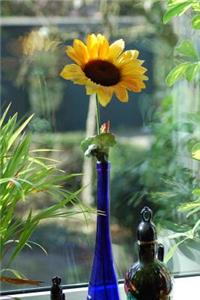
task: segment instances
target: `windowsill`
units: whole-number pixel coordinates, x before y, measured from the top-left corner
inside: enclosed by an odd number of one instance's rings
[[[197,300],[199,299],[200,291],[200,276],[194,276],[190,277],[174,278],[173,296],[173,300],[189,300],[187,299]],[[23,300],[40,300],[38,299],[46,300],[50,300],[50,296],[49,292],[35,292],[33,293],[21,294],[6,296],[0,296],[0,300],[9,300],[19,298]],[[82,288],[75,288],[64,290],[66,297],[67,300],[86,300],[87,290],[86,286]],[[123,284],[120,284],[120,290],[121,300],[125,300],[126,299],[123,287]]]

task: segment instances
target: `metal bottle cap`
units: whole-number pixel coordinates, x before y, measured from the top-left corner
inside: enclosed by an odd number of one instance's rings
[[[138,243],[141,244],[154,243],[157,239],[156,227],[155,226],[151,220],[152,216],[152,211],[149,207],[145,206],[141,211],[142,220],[139,224],[137,231],[137,233]]]

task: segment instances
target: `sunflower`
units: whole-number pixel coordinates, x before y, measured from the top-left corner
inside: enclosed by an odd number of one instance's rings
[[[144,81],[149,78],[144,73],[148,70],[142,66],[143,61],[138,59],[139,52],[136,50],[132,50],[124,51],[125,43],[121,38],[109,45],[107,38],[101,34],[89,34],[86,39],[86,43],[83,43],[80,39],[75,39],[72,46],[67,46],[66,53],[76,64],[70,64],[65,66],[59,75],[65,79],[71,80],[76,84],[85,85],[87,95],[97,94],[99,103],[103,106],[105,106],[110,102],[114,92],[116,96],[121,102],[128,102],[128,91],[139,92],[145,87]]]

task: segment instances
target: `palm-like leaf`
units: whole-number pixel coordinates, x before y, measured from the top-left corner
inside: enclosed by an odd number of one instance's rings
[[[8,114],[9,106],[0,119],[0,213],[1,217],[0,236],[0,262],[4,259],[6,253],[10,253],[7,259],[7,271],[11,270],[9,267],[13,261],[25,246],[30,246],[30,239],[32,234],[40,222],[45,219],[65,216],[69,216],[88,210],[79,205],[77,210],[69,209],[65,206],[69,203],[73,204],[77,201],[80,190],[74,192],[70,192],[63,189],[62,184],[71,178],[81,174],[72,174],[68,175],[56,167],[56,162],[45,157],[41,156],[41,148],[37,154],[37,149],[33,151],[30,150],[31,140],[31,136],[25,132],[26,128],[32,117],[32,116],[20,124],[17,124],[17,113],[6,121],[5,120]],[[17,205],[22,201],[28,201],[31,194],[38,193],[47,193],[56,203],[37,212],[35,212],[30,209],[27,216],[21,219],[17,216],[16,211]],[[3,282],[8,277],[2,276],[0,278]],[[46,149],[42,151],[50,151]],[[11,248],[11,251],[6,251]],[[6,273],[4,268],[3,273]]]

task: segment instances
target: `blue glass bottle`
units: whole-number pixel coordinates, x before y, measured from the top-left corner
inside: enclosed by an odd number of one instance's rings
[[[110,230],[110,163],[106,161],[102,162],[97,162],[97,210],[103,212],[103,215],[98,213],[97,218],[96,241],[95,250],[88,290],[87,300],[120,300],[119,295],[117,277],[115,271],[112,252],[112,248]]]

